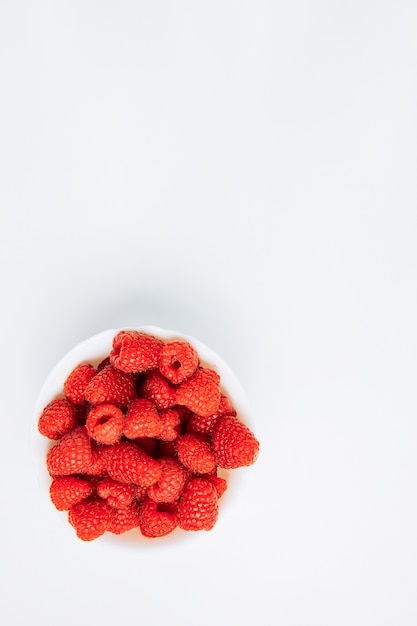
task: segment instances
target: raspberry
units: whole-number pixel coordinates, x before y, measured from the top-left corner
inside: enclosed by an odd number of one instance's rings
[[[94,459],[89,437],[85,427],[78,426],[61,438],[47,453],[47,467],[49,472],[52,476],[76,474],[87,472]]]
[[[179,413],[176,409],[164,409],[166,410],[161,410],[159,415],[160,419],[161,428],[158,437],[160,440],[167,441],[173,441],[178,438],[181,431],[181,425]]]
[[[213,432],[215,423],[219,417],[226,415],[236,415],[236,411],[231,404],[228,398],[223,394],[221,394],[219,407],[217,411],[211,415],[205,417],[194,414],[191,414],[191,416],[187,422],[187,426],[186,428],[187,432],[191,432],[204,435],[211,436]]]
[[[212,483],[216,490],[218,499],[224,494],[227,489],[227,481],[223,478],[215,474],[208,474],[204,476],[204,477]]]
[[[134,502],[124,509],[114,509],[107,530],[115,534],[119,535],[139,526],[140,520],[140,510],[137,503]]]
[[[166,409],[170,408],[176,404],[176,388],[171,385],[160,373],[159,371],[152,371],[147,376],[140,390],[140,394],[153,401],[158,409]]]
[[[197,368],[199,363],[199,358],[195,349],[187,341],[172,341],[163,346],[159,359],[159,369],[162,375],[166,378],[173,384],[179,384],[191,377]]]
[[[259,449],[259,443],[249,428],[240,421],[237,417],[231,416],[225,416],[219,418],[216,423],[213,434],[212,441],[213,449],[218,466],[227,469],[232,469],[253,464],[257,457]]]
[[[92,464],[88,468],[88,469],[85,473],[89,476],[93,476],[99,478],[103,478],[107,475],[107,471],[105,466],[104,457],[104,453],[106,448],[102,446],[97,444],[93,439],[91,445],[93,456],[93,460]]]
[[[148,487],[143,487],[139,485],[137,487],[136,485],[136,490],[135,497],[138,502],[143,502],[145,499],[147,495],[147,491]]]
[[[78,537],[85,541],[90,541],[95,539],[104,534],[108,527],[114,510],[103,500],[95,496],[90,498],[72,506],[69,511],[68,518],[69,522],[74,528]]]
[[[87,431],[91,438],[101,444],[112,445],[120,440],[123,430],[125,419],[121,410],[113,404],[105,403],[96,406],[91,409],[87,417],[86,426]]]
[[[82,501],[92,494],[92,486],[90,482],[74,476],[63,476],[54,478],[50,486],[50,497],[52,502],[57,509],[61,511],[68,510],[74,505]]]
[[[215,458],[209,440],[203,436],[187,433],[177,439],[177,451],[178,457],[183,465],[195,473],[204,474],[213,471],[215,467]]]
[[[178,526],[184,530],[211,530],[217,521],[218,515],[217,493],[213,484],[207,479],[197,477],[190,480],[187,484],[180,499],[179,499],[177,516]]]
[[[133,373],[146,371],[157,368],[160,355],[162,349],[163,343],[160,339],[146,333],[132,330],[120,331],[113,339],[113,348],[110,354],[110,360],[112,365],[125,372]]]
[[[175,502],[181,494],[187,477],[187,472],[178,461],[170,457],[159,457],[159,461],[161,465],[162,473],[157,483],[148,488],[147,494],[154,502],[164,502],[166,503]]]
[[[230,416],[236,416],[237,413],[229,398],[225,394],[221,394],[219,407],[216,413],[219,416],[229,415]]]
[[[50,439],[57,440],[70,431],[78,424],[74,405],[67,398],[58,398],[51,401],[43,410],[39,418],[38,425],[39,432]]]
[[[192,433],[207,436],[211,436],[214,429],[214,426],[218,418],[218,414],[217,412],[213,414],[205,417],[194,414],[192,414],[186,425],[186,433]]]
[[[122,408],[126,407],[135,396],[135,391],[134,380],[132,376],[120,371],[109,364],[97,373],[95,377],[90,381],[85,390],[85,397],[87,401],[94,405],[104,403],[109,403],[114,404]]]
[[[150,538],[161,537],[171,533],[177,526],[176,514],[177,510],[175,505],[155,502],[148,497],[141,505],[140,514],[140,528],[143,535]]]
[[[161,467],[158,461],[151,457],[139,447],[132,442],[121,442],[106,449],[104,456],[106,466],[109,476],[115,480],[124,483],[134,483],[145,487],[149,487],[159,479],[161,474]]]
[[[178,386],[176,393],[176,400],[178,404],[185,406],[198,415],[203,416],[208,416],[214,413],[218,410],[220,403],[220,376],[214,370],[207,368],[198,368],[192,377]]]
[[[114,480],[109,477],[105,477],[97,486],[97,494],[111,506],[118,509],[123,509],[129,506],[132,502],[136,494],[136,486],[122,483]]]
[[[93,377],[97,374],[97,370],[89,363],[85,363],[77,366],[69,375],[64,383],[64,390],[65,396],[75,404],[82,404],[85,399],[84,393],[86,387]]]
[[[158,412],[153,402],[145,398],[135,398],[132,402],[128,410],[124,426],[124,434],[127,438],[132,439],[144,437],[156,437],[159,435],[161,428],[161,424]]]

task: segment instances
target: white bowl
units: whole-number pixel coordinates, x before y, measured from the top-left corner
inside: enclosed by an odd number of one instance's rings
[[[52,370],[42,387],[35,406],[32,423],[31,442],[31,453],[34,470],[42,493],[49,500],[51,507],[68,525],[68,531],[74,533],[67,520],[67,512],[61,512],[56,510],[49,497],[49,490],[51,479],[46,468],[46,456],[49,449],[55,443],[39,433],[38,428],[39,417],[44,407],[57,396],[62,395],[63,386],[67,377],[78,364],[88,362],[95,365],[108,356],[112,348],[113,337],[122,329],[110,329],[93,336],[78,344],[65,355]],[[173,330],[168,330],[152,326],[129,327],[129,329],[141,331],[154,335],[166,340],[183,339],[187,341],[197,350],[202,365],[216,370],[220,376],[221,389],[230,399],[238,414],[239,419],[253,429],[253,424],[247,397],[238,379],[231,369],[217,353],[195,338]],[[119,544],[128,542],[131,546],[134,542],[153,544],[177,539],[181,536],[200,535],[202,532],[194,533],[177,530],[166,537],[151,540],[143,538],[137,528],[118,536],[111,533],[106,533],[96,541],[108,541]],[[239,469],[223,473],[228,479],[228,490],[219,503],[219,518],[216,524],[221,524],[223,503],[230,500],[230,493],[236,486],[236,479],[239,474]]]

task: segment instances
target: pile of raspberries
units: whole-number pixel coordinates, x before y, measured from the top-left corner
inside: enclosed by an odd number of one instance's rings
[[[219,467],[227,470],[250,465],[257,459],[259,443],[249,428],[240,421],[229,399],[221,390],[219,374],[215,370],[201,365],[199,355],[191,344],[184,340],[163,341],[158,337],[138,330],[122,330],[114,336],[110,354],[96,367],[89,363],[80,363],[65,380],[62,394],[47,405],[39,416],[38,429],[41,434],[56,442],[47,452],[46,465],[51,478],[50,497],[57,510],[68,511],[68,519],[80,540],[91,541],[108,532],[120,534],[138,527],[142,535],[149,538],[166,536],[177,528],[194,531],[212,529],[218,519],[218,501],[227,488],[226,479],[218,474]]]

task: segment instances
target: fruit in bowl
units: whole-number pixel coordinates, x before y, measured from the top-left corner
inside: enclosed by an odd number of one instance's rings
[[[108,532],[119,535],[136,528],[146,538],[164,537],[177,529],[185,531],[211,530],[218,519],[219,501],[228,487],[228,472],[252,465],[258,456],[259,442],[247,424],[246,399],[236,377],[220,357],[194,338],[154,327],[108,330],[91,338],[71,351],[54,369],[42,389],[36,408],[36,443],[34,455],[43,484],[48,485],[50,500],[58,511],[65,512],[78,537],[85,541],[94,540]]]

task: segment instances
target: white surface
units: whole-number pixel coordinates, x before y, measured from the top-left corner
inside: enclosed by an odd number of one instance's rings
[[[0,4],[1,340],[2,432],[0,456],[1,496],[1,614],[8,626],[135,623],[195,626],[258,623],[285,626],[414,626],[417,622],[417,360],[417,123],[417,6],[414,1],[176,2],[91,1],[69,2],[3,0]],[[201,538],[140,551],[82,543],[57,522],[40,492],[30,463],[29,442],[32,410],[49,369],[76,343],[106,328],[153,324],[194,335],[219,353],[238,375],[253,406],[261,452],[255,467],[242,470],[245,489],[212,531]]]

